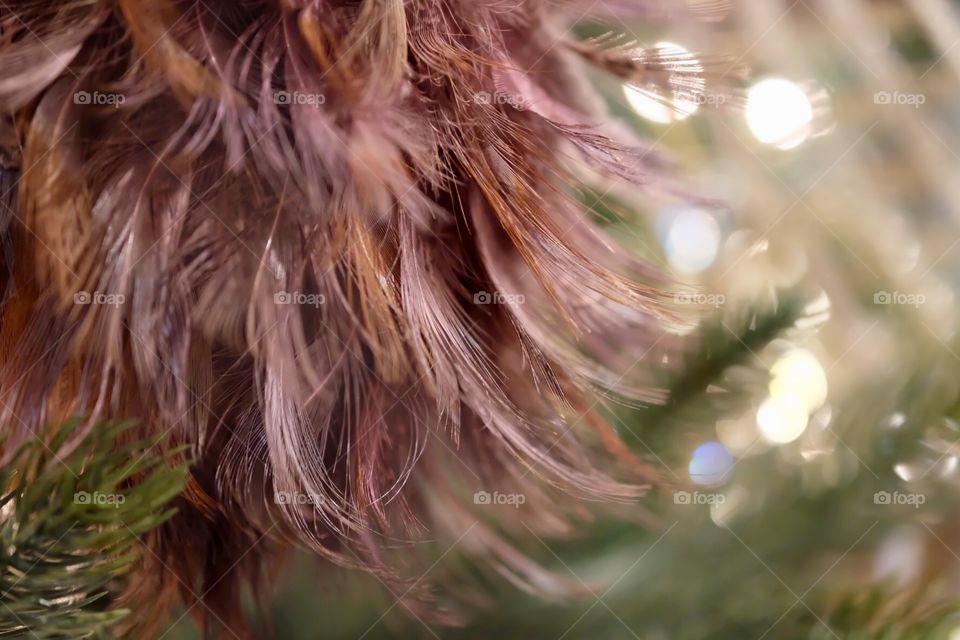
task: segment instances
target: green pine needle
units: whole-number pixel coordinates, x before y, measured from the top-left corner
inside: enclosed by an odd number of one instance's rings
[[[157,454],[154,448],[158,440],[129,442],[130,421],[98,424],[74,447],[67,445],[80,421],[75,419],[54,430],[46,439],[35,438],[21,448],[10,462],[0,468],[0,576],[0,636],[42,639],[109,637],[109,630],[130,612],[111,607],[119,579],[128,572],[141,553],[138,536],[160,525],[174,512],[166,506],[183,489],[187,465],[180,460],[181,449]]]

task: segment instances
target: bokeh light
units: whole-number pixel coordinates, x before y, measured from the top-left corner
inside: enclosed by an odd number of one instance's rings
[[[802,435],[807,426],[809,418],[807,403],[800,397],[792,393],[781,393],[769,397],[763,402],[758,410],[756,421],[761,435],[769,442],[773,444],[784,444],[792,442]]]
[[[788,352],[775,362],[771,370],[771,380],[769,386],[770,395],[794,394],[804,401],[809,412],[815,411],[826,401],[828,390],[828,384],[825,372],[816,357],[806,350],[802,349],[795,349]]]
[[[717,486],[727,481],[732,473],[734,463],[734,459],[724,445],[719,442],[713,441],[702,444],[695,449],[692,455],[688,466],[688,470],[691,480],[698,485],[707,486]]]
[[[661,240],[672,268],[679,273],[690,274],[700,273],[710,267],[717,258],[722,238],[720,228],[715,218],[706,210],[691,206],[679,208],[671,208],[664,211],[660,217]]]
[[[667,124],[684,120],[697,112],[699,107],[697,103],[687,97],[680,96],[666,97],[653,95],[649,90],[645,90],[626,83],[623,87],[624,95],[633,110],[642,117],[650,121],[661,124]],[[699,64],[686,48],[671,42],[659,42],[653,47],[668,56],[684,60],[684,66],[693,69]]]
[[[759,141],[786,150],[800,145],[811,135],[813,127],[814,112],[811,100],[800,85],[782,78],[767,78],[756,83],[749,90],[747,95],[746,118],[749,129]]]
[[[731,452],[741,454],[750,451],[756,443],[756,432],[751,415],[750,419],[739,419],[719,420],[716,424],[716,432],[718,440]]]

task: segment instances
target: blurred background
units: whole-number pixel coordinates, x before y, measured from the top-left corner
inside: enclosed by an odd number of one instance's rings
[[[689,2],[699,20],[672,22],[651,18],[643,2],[610,1],[609,21],[576,26],[583,39],[612,31],[673,54],[702,71],[703,85],[657,94],[597,76],[612,113],[671,153],[680,167],[678,181],[699,197],[627,193],[598,179],[584,197],[612,234],[673,273],[676,280],[675,304],[706,313],[690,330],[699,348],[669,373],[651,371],[671,393],[662,408],[612,408],[611,418],[633,449],[661,469],[665,483],[624,518],[598,519],[569,539],[515,539],[516,545],[576,588],[580,597],[534,598],[503,579],[475,575],[486,597],[463,627],[445,628],[421,621],[373,578],[329,568],[302,557],[291,564],[291,579],[278,583],[273,623],[280,638],[600,639],[670,640],[796,638],[960,639],[960,491],[958,401],[960,346],[956,338],[960,242],[960,3],[944,0],[753,0]],[[417,552],[434,556],[423,583],[450,583],[470,574],[457,546],[424,543]],[[164,638],[198,638],[187,614]],[[505,518],[513,507],[493,501],[489,509]]]

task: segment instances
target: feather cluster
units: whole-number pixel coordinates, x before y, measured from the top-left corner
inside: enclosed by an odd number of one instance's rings
[[[598,228],[580,189],[582,174],[667,190],[661,153],[609,118],[586,78],[591,67],[658,93],[691,72],[683,60],[604,41],[575,41],[569,27],[580,18],[679,13],[656,3],[523,0],[9,0],[0,6],[0,163],[3,301],[0,331],[0,391],[4,456],[69,416],[133,418],[166,446],[189,446],[193,476],[171,522],[146,536],[143,568],[121,600],[140,606],[138,621],[157,620],[182,596],[205,627],[248,634],[236,600],[244,582],[259,586],[285,548],[303,547],[335,562],[364,568],[405,594],[409,589],[385,549],[423,534],[448,537],[519,583],[543,588],[546,580],[493,531],[488,515],[497,511],[472,499],[475,491],[523,493],[523,506],[495,527],[561,532],[579,503],[558,496],[627,502],[641,495],[657,474],[630,455],[597,411],[605,393],[651,403],[661,397],[640,372],[675,346],[662,325],[670,317],[658,269],[630,257]]]

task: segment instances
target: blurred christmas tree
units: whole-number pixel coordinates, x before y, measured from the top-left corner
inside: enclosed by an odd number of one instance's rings
[[[661,470],[664,483],[639,504],[557,539],[512,533],[513,542],[569,583],[582,597],[527,595],[498,575],[478,568],[466,534],[452,546],[423,543],[417,552],[434,556],[422,583],[483,585],[463,626],[443,627],[422,621],[377,579],[298,559],[288,580],[276,586],[275,633],[279,638],[633,638],[645,640],[804,638],[960,639],[960,538],[955,508],[960,447],[960,347],[956,339],[960,253],[960,143],[956,143],[960,117],[960,9],[946,0],[753,0],[693,2],[706,19],[668,27],[626,7],[637,3],[613,2],[608,25],[579,25],[584,38],[614,30],[640,42],[677,52],[731,52],[730,60],[707,65],[701,88],[679,87],[668,101],[597,76],[613,112],[672,151],[689,171],[691,190],[725,204],[723,209],[668,193],[639,202],[600,180],[584,198],[613,234],[671,270],[679,282],[674,301],[710,316],[693,330],[697,348],[668,373],[650,371],[670,393],[664,406],[615,409],[611,417],[633,450]],[[37,570],[4,569],[3,607],[42,626],[55,624],[35,613],[17,576]],[[737,74],[746,67],[742,95],[710,91],[719,76]],[[186,612],[162,637],[199,638]],[[0,613],[0,635],[24,635],[26,626]],[[490,500],[491,522],[515,517],[512,505]],[[78,637],[60,626],[35,637]],[[75,618],[92,630],[102,618]],[[6,524],[3,545],[19,533]],[[104,586],[96,582],[76,590],[85,594]]]

